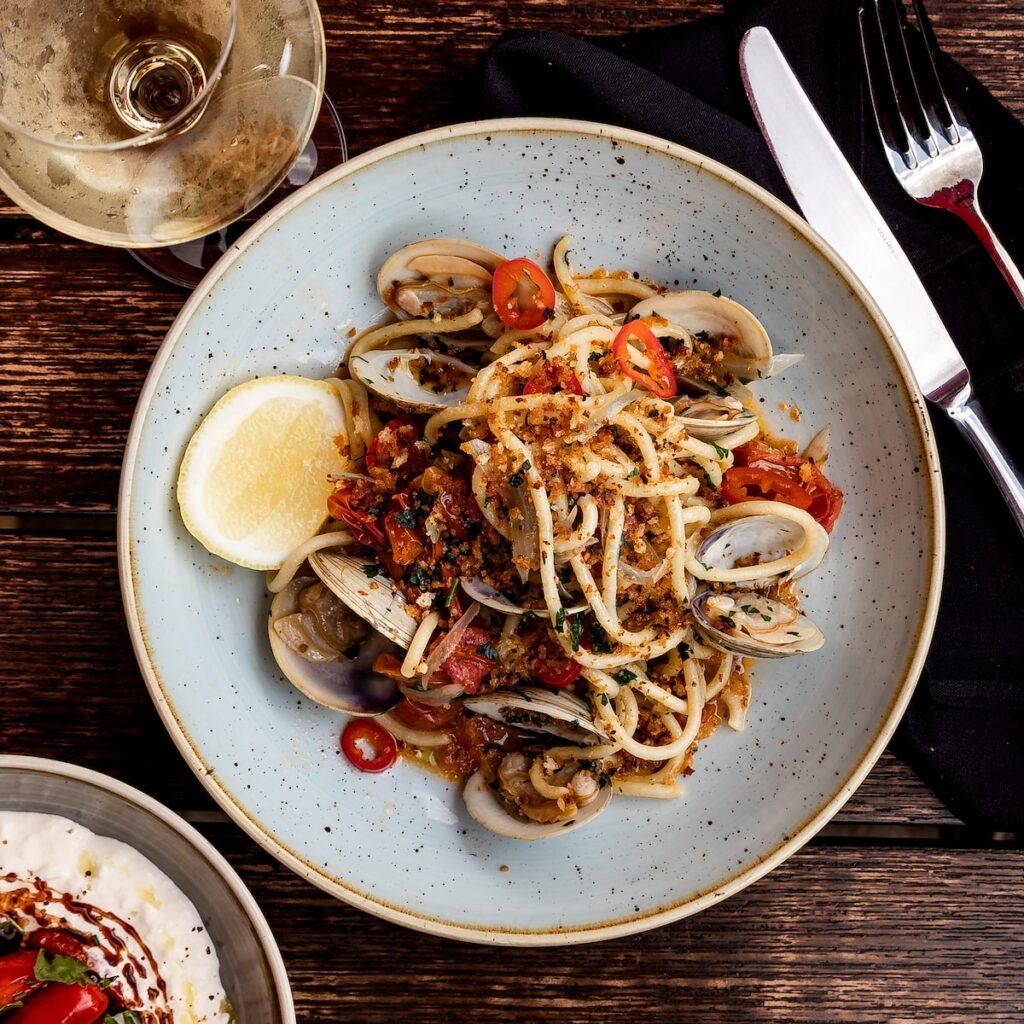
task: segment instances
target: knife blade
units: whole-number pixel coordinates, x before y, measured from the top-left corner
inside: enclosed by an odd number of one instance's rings
[[[910,261],[824,125],[768,29],[756,26],[746,33],[740,45],[740,68],[747,95],[765,139],[806,220],[849,266],[881,309],[926,398],[943,408],[975,448],[997,484],[1019,528],[1024,535],[1024,479],[990,429],[978,400],[973,395],[968,369]]]

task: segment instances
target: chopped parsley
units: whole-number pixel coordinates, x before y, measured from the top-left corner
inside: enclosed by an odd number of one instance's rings
[[[408,581],[411,585],[422,590],[428,589],[433,581],[432,576],[429,572],[421,568],[416,568],[409,574]]]
[[[382,572],[382,568],[380,565],[370,564],[364,564],[362,567],[362,571],[366,577],[371,579],[376,577]]]
[[[407,528],[415,528],[418,524],[418,519],[414,509],[410,508],[401,510],[395,514],[395,521],[397,525]]]
[[[524,475],[532,466],[530,460],[526,460],[519,471],[511,475],[509,479],[510,486],[518,488],[522,486],[525,479]]]
[[[555,624],[555,628],[557,632],[564,632],[566,613],[565,607],[559,607],[556,613]]]
[[[455,595],[460,582],[460,577],[456,577],[453,581],[447,593],[444,601],[445,607],[450,607]]]
[[[628,669],[622,669],[614,674],[613,677],[619,684],[626,685],[635,680],[637,677],[635,673]]]
[[[601,624],[593,620],[588,626],[588,636],[591,642],[592,649],[595,653],[604,654],[610,653],[614,650],[613,645],[608,642],[607,635]]]
[[[499,659],[498,651],[492,644],[486,643],[477,648],[477,653],[490,660],[497,662]]]
[[[712,441],[713,442],[709,442],[715,450],[719,459],[726,459],[729,454],[729,450],[719,445]]]
[[[583,624],[581,616],[576,615],[571,618],[569,624],[569,634],[573,652],[579,651]]]

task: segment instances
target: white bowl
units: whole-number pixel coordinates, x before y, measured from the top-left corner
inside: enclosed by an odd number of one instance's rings
[[[135,789],[107,776],[63,762],[33,757],[0,755],[0,811],[36,812],[63,816],[102,836],[114,838],[135,848],[173,881],[196,907],[219,958],[221,980],[240,1024],[294,1024],[296,1018],[286,970],[270,928],[249,891],[230,865],[197,831],[163,805]]]
[[[461,939],[523,945],[585,941],[638,931],[684,916],[737,891],[794,852],[837,811],[877,758],[908,700],[930,639],[939,589],[943,530],[938,469],[919,394],[875,306],[823,242],[791,211],[736,173],[664,140],[604,126],[565,121],[515,120],[456,126],[405,139],[362,156],[315,181],[268,215],[239,242],[186,304],[159,352],[141,397],[123,465],[119,531],[122,587],[137,656],[164,723],[193,769],[225,810],[276,857],[336,896],[398,923]],[[512,255],[547,255],[558,236],[572,232],[577,266],[626,267],[669,285],[723,290],[762,318],[779,351],[804,351],[804,362],[758,388],[780,432],[804,441],[828,421],[835,430],[829,474],[846,492],[846,506],[823,567],[806,581],[806,605],[829,639],[815,655],[759,666],[747,732],[720,731],[702,746],[683,801],[617,800],[593,825],[546,843],[517,843],[483,832],[465,814],[458,791],[407,764],[377,777],[354,772],[336,751],[342,717],[304,699],[278,676],[267,648],[262,577],[218,561],[190,539],[175,505],[174,485],[181,454],[202,416],[228,387],[263,373],[325,375],[337,365],[349,333],[380,315],[373,279],[385,255],[406,241],[457,234]],[[775,409],[783,400],[802,410],[797,424]]]

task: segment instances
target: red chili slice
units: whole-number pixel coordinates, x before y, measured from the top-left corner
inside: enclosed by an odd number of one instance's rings
[[[671,363],[665,350],[646,323],[641,320],[634,320],[623,325],[612,343],[612,354],[625,374],[660,397],[667,399],[677,394],[677,383]],[[646,370],[638,369],[632,363],[628,347],[631,340],[647,357],[651,366]]]
[[[341,749],[349,761],[359,770],[368,773],[379,773],[388,769],[397,761],[397,745],[393,736],[378,723],[371,719],[357,718],[350,721],[343,731],[341,737]]]
[[[541,267],[526,258],[518,258],[501,263],[494,272],[492,286],[492,301],[496,314],[507,327],[515,329],[532,330],[540,326],[553,315],[556,298],[554,285]]]
[[[584,392],[580,379],[562,363],[553,363],[549,362],[536,374],[527,381],[522,393],[526,395],[545,393],[552,393],[559,391],[582,396]]]

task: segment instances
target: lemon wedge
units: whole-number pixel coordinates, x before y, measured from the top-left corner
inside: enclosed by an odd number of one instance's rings
[[[277,569],[292,549],[317,533],[327,517],[326,502],[334,487],[328,476],[347,468],[334,439],[346,433],[342,405],[331,383],[288,375],[254,379],[230,390],[214,405],[189,442],[178,475],[177,494],[183,520],[190,533],[212,553],[245,567],[261,570]]]

